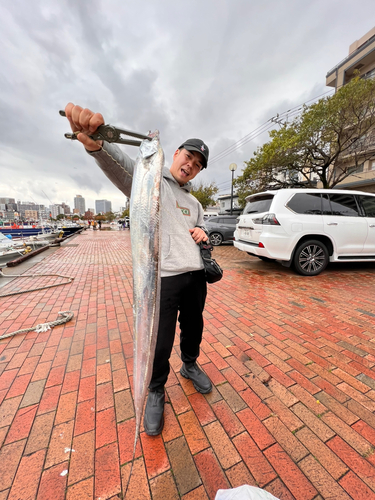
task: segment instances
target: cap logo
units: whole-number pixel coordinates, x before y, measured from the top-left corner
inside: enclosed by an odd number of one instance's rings
[[[201,147],[201,151],[205,151],[205,149],[203,145]]]

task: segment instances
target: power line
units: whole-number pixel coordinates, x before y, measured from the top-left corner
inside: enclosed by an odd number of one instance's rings
[[[270,129],[276,120],[276,124],[282,116],[287,115],[287,119],[298,114],[302,109],[303,104],[302,104],[281,113],[271,118],[251,132],[238,141],[221,152],[212,158],[209,163],[213,163],[223,158],[229,154],[240,148],[240,147],[254,139],[266,131]],[[313,101],[322,96],[318,96],[303,103]],[[321,95],[325,95],[327,92],[326,93]]]
[[[242,138],[213,157],[209,162],[210,165],[222,159],[235,151],[244,145],[257,137],[271,128],[276,120],[280,121],[280,118],[286,115],[288,119],[295,116],[301,112],[304,105],[313,101],[317,100],[323,96],[333,91],[333,89],[326,92],[308,100],[303,103],[298,105],[271,118]]]
[[[215,156],[209,161],[209,164],[215,163],[216,161],[220,160],[231,153],[240,148],[240,147],[254,139],[270,128],[273,124],[269,120],[263,124],[253,131],[245,136],[244,137]]]

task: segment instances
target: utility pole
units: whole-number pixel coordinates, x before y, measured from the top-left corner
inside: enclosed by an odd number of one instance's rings
[[[231,194],[230,211],[230,215],[232,215],[233,205],[233,180],[234,172],[237,168],[237,164],[233,163],[231,163],[229,167],[229,169],[232,173],[231,190]]]
[[[280,125],[281,126],[285,125],[287,124],[287,120],[286,122],[279,118],[279,114],[277,114],[276,117],[272,117],[271,120],[271,121]]]

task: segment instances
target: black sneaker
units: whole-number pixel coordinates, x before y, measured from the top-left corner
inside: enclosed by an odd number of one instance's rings
[[[164,389],[161,391],[150,391],[148,395],[145,411],[144,418],[144,428],[147,435],[154,436],[158,435],[162,432],[164,424],[164,418],[163,414],[164,412],[165,394]]]
[[[192,380],[195,389],[202,394],[206,394],[212,392],[212,385],[210,380],[206,374],[200,369],[196,363],[188,363],[190,364],[183,363],[183,364],[180,370],[180,374],[185,378]]]

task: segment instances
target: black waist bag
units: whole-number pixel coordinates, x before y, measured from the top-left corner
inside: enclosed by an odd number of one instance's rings
[[[211,256],[211,252],[213,248],[209,242],[200,242],[200,249],[205,271],[206,279],[207,283],[211,284],[216,282],[220,280],[223,276],[223,271],[219,265]]]

